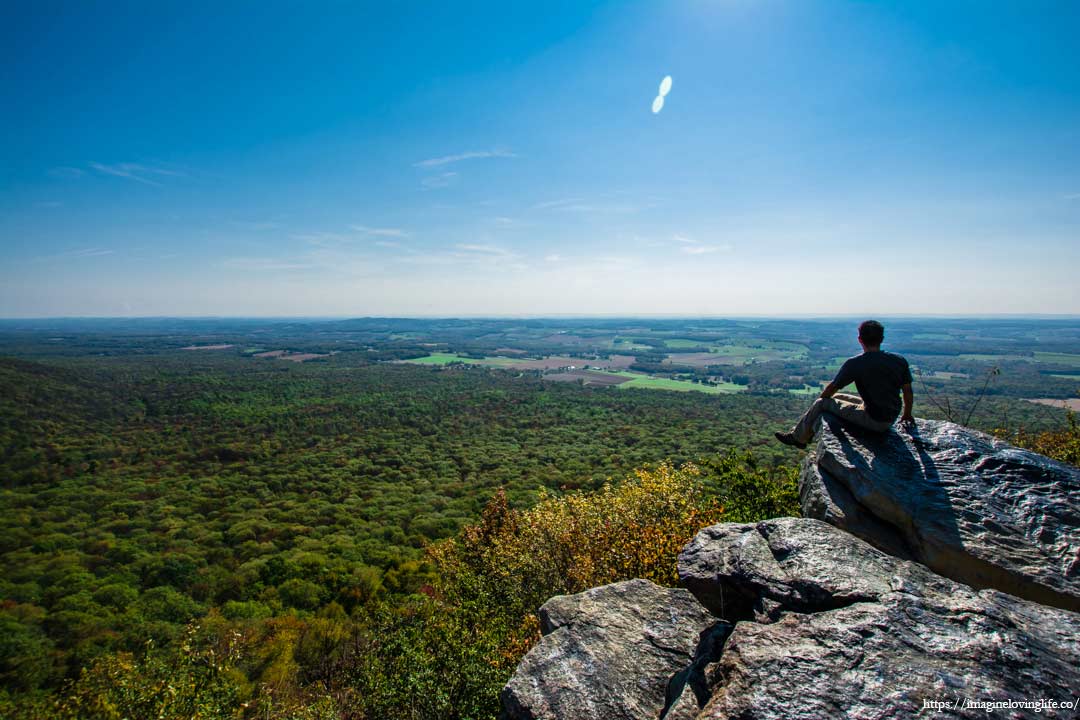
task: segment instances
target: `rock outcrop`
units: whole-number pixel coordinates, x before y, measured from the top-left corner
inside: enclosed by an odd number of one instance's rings
[[[719,623],[687,590],[663,588],[644,580],[633,580],[592,589],[575,595],[553,597],[542,606],[539,613],[544,637],[525,657],[500,696],[508,717],[532,720],[542,718],[573,718],[577,720],[606,720],[656,718],[665,707],[668,684],[676,675],[688,676],[700,645],[709,645],[717,633],[726,634],[725,623]]]
[[[730,612],[731,604],[717,605],[718,598],[739,598],[753,618],[737,623],[719,658],[705,673],[712,694],[697,718],[746,718],[909,717],[923,710],[925,701],[947,702],[1049,698],[1072,700],[1080,691],[1080,614],[1040,605],[993,590],[978,591],[935,574],[919,564],[889,556],[846,533],[816,520],[787,518],[754,524],[717,525],[700,532],[680,555],[679,574],[711,610]]]
[[[668,590],[638,579],[548,601],[541,611],[544,638],[524,659],[501,696],[507,718],[647,718],[665,720],[744,718],[906,717],[939,710],[986,715],[986,703],[1012,703],[996,710],[996,717],[1072,717],[1076,708],[1036,705],[1046,700],[1072,704],[1080,694],[1080,615],[1078,611],[1080,476],[1076,470],[947,423],[920,422],[914,435],[867,436],[827,419],[817,449],[810,454],[799,485],[804,511],[827,520],[785,518],[750,524],[721,524],[700,531],[679,556],[679,577],[686,590]]]
[[[993,588],[1044,604],[1080,612],[1080,470],[950,423],[919,420],[913,432],[867,433],[827,415],[815,450],[809,454],[799,482],[803,515],[818,518],[858,536],[890,554],[919,561],[937,573],[977,588]]]

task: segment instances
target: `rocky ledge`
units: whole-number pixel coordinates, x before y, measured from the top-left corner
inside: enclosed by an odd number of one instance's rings
[[[976,588],[995,588],[1026,599],[1080,612],[1080,470],[951,423],[918,420],[914,430],[875,434],[852,428],[827,415],[815,450],[809,454],[799,482],[803,514],[835,525],[898,557],[917,560],[935,572]]]
[[[945,709],[955,712],[968,702],[978,717],[987,713],[978,703],[1013,702],[1001,717],[1073,717],[1074,710],[1017,705],[1046,699],[1072,703],[1080,694],[1080,614],[1065,609],[1076,595],[1077,471],[950,424],[924,423],[909,437],[862,437],[831,421],[806,465],[801,483],[804,506],[844,529],[810,518],[784,518],[753,524],[720,524],[701,531],[679,556],[679,576],[686,590],[663,589],[639,579],[547,601],[541,612],[544,637],[526,656],[502,694],[506,718],[647,718],[667,720],[718,718],[894,718]],[[897,509],[910,496],[911,520]],[[938,539],[953,537],[956,549],[947,551]]]
[[[705,651],[698,647],[716,632],[724,633],[724,627],[687,590],[663,588],[641,579],[599,587],[573,596],[555,596],[540,608],[541,629],[545,637],[523,660],[500,696],[509,718],[573,718],[577,720],[608,720],[658,717],[665,706],[665,695],[669,680],[691,665],[695,656]]]

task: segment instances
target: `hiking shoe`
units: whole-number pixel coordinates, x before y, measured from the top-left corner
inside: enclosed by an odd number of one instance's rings
[[[792,433],[776,432],[774,434],[777,440],[786,445],[793,446],[800,449],[804,449],[807,447],[806,443],[798,442]]]

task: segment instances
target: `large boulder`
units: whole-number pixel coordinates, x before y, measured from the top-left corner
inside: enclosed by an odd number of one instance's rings
[[[816,448],[808,456],[799,482],[803,513],[849,531],[892,555],[916,560],[942,575],[977,588],[993,588],[1047,605],[1080,611],[1080,470],[951,423],[919,420],[913,430],[894,429],[882,435],[850,427],[826,414]]]
[[[1080,615],[1022,600],[994,590],[975,590],[932,573],[920,564],[891,557],[846,533],[816,520],[788,518],[754,524],[718,525],[700,532],[679,557],[679,575],[703,603],[718,613],[744,612],[754,618],[737,622],[718,659],[705,670],[710,696],[698,718],[812,718],[835,717],[885,718],[914,716],[937,703],[1032,701],[1047,699],[1072,702],[1080,693]],[[1046,717],[1033,708],[1011,707],[1006,717]]]
[[[543,638],[524,658],[501,695],[505,716],[517,720],[561,719],[602,720],[657,718],[667,705],[668,686],[678,676],[686,679],[699,645],[712,643],[718,621],[684,589],[663,588],[644,580],[632,580],[589,590],[575,595],[553,597],[539,609]]]

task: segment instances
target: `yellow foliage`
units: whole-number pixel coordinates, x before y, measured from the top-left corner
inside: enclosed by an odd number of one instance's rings
[[[509,508],[505,494],[500,490],[486,508],[480,523],[464,530],[458,539],[439,544],[429,551],[442,576],[437,588],[447,599],[488,596],[513,618],[528,615],[552,595],[579,592],[595,586],[632,578],[644,578],[662,585],[676,584],[676,555],[701,527],[720,521],[724,510],[704,492],[698,467],[688,464],[678,469],[666,464],[638,471],[621,483],[609,483],[593,493],[578,492],[557,496],[543,491],[536,505],[523,511]]]

